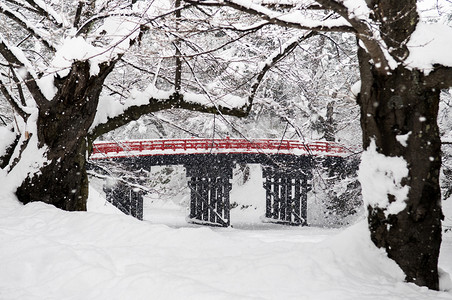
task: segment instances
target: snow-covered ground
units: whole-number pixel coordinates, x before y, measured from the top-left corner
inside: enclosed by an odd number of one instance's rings
[[[184,220],[186,212],[177,204],[154,200],[147,204],[143,222],[121,214],[106,203],[99,189],[91,188],[88,212],[65,212],[41,203],[34,203],[23,206],[17,203],[11,195],[0,195],[0,299],[217,299],[437,299],[452,299],[452,285],[446,274],[442,278],[442,287],[450,291],[435,292],[403,282],[404,276],[397,266],[371,244],[363,220],[346,229],[330,229],[315,227],[286,227],[258,222],[258,210],[236,210],[232,215],[234,228],[215,228],[187,225]],[[452,273],[452,233],[445,233],[441,251],[440,266],[445,272]],[[233,189],[231,198],[249,197],[250,185]],[[452,218],[452,201],[445,201],[445,215]],[[248,211],[248,220],[244,211]]]

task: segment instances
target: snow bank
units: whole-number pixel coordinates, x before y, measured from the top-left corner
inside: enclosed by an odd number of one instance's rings
[[[452,294],[435,292],[409,284],[403,283],[403,275],[396,265],[370,243],[365,223],[360,223],[330,238],[325,235],[317,237],[315,228],[291,228],[283,230],[246,231],[233,229],[189,228],[173,229],[163,225],[153,225],[122,215],[74,212],[65,212],[41,203],[33,203],[22,207],[7,196],[2,196],[0,202],[0,299],[282,299],[428,299],[451,299]]]

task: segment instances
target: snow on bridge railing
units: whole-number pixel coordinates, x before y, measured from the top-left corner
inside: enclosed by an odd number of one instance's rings
[[[225,139],[190,138],[188,139],[165,139],[143,140],[136,140],[113,142],[96,142],[93,146],[93,152],[90,158],[95,159],[159,155],[172,155],[218,153],[253,153],[276,154],[306,155],[347,156],[354,153],[350,149],[338,143],[318,141],[306,143],[298,140],[258,139],[253,140],[225,138]]]

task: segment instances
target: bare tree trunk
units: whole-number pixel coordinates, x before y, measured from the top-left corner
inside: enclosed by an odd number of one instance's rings
[[[407,281],[438,290],[438,260],[441,241],[441,221],[443,217],[441,209],[439,179],[439,174],[441,163],[439,130],[437,124],[437,119],[440,91],[432,88],[425,84],[425,75],[417,70],[409,70],[401,66],[387,74],[383,75],[373,71],[369,64],[369,57],[361,48],[359,54],[362,82],[361,92],[358,99],[361,110],[361,124],[363,132],[363,145],[366,150],[373,139],[375,141],[378,152],[388,157],[401,157],[408,163],[409,175],[402,184],[409,187],[405,209],[398,213],[388,215],[384,207],[368,206],[368,219],[372,241],[379,247],[385,248],[390,258],[397,262],[406,275]],[[397,140],[396,135],[408,135],[407,146]],[[394,195],[387,194],[389,203],[394,202]],[[365,164],[360,168],[366,168]]]

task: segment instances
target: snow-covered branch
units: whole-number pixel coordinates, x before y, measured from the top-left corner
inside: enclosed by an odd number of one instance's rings
[[[153,86],[149,86],[144,92],[137,92],[133,93],[124,106],[118,102],[116,103],[110,98],[101,98],[98,105],[99,109],[90,130],[90,135],[89,140],[92,141],[99,136],[122,126],[132,121],[139,119],[143,115],[168,109],[184,109],[199,112],[230,115],[240,117],[246,116],[249,112],[249,104],[245,98],[233,96],[229,96],[221,101],[212,102],[212,100],[204,95],[189,93],[178,93],[171,91],[163,91],[159,90]]]
[[[2,35],[0,35],[0,53],[8,63],[16,69],[20,69],[20,74],[23,80],[29,91],[38,105],[43,104],[46,100],[35,78],[35,74],[32,72],[33,68],[21,50],[16,47],[11,46],[4,40]]]
[[[79,36],[87,33],[91,28],[94,23],[100,21],[113,17],[140,17],[135,12],[129,11],[127,12],[121,11],[119,12],[111,12],[107,14],[99,15],[97,15],[84,22],[77,31],[76,35],[74,36]]]
[[[384,74],[398,65],[389,52],[388,47],[385,42],[379,35],[379,31],[375,30],[378,26],[370,17],[370,10],[364,0],[352,1],[316,0],[317,3],[326,10],[332,11],[337,14],[341,18],[325,18],[317,20],[311,16],[306,17],[305,12],[310,7],[299,9],[294,9],[288,12],[283,12],[270,9],[266,6],[257,4],[253,1],[249,0],[228,0],[222,1],[200,0],[188,0],[188,2],[198,5],[213,6],[228,6],[249,14],[256,15],[260,17],[269,23],[281,26],[295,28],[305,30],[335,32],[348,32],[356,34],[363,46],[370,55],[376,69]],[[316,5],[315,10],[320,8]]]
[[[41,0],[25,0],[23,1],[19,1],[21,2],[20,6],[27,7],[27,4],[35,9],[36,13],[40,15],[45,17],[59,27],[65,26],[69,23],[48,4]]]
[[[93,24],[100,21],[104,20],[108,18],[121,16],[124,17],[132,17],[136,19],[136,24],[140,24],[144,26],[149,23],[156,21],[156,20],[173,14],[178,11],[185,9],[191,6],[191,4],[187,4],[182,6],[169,10],[163,13],[159,14],[155,16],[148,16],[148,13],[134,10],[124,10],[110,12],[106,14],[98,15],[92,17],[86,21],[81,25],[76,34],[76,36],[83,35],[81,34],[86,34]]]
[[[263,19],[272,24],[306,30],[337,32],[350,32],[354,33],[356,32],[352,26],[343,18],[322,20],[315,20],[311,18],[307,18],[300,10],[296,10],[289,12],[281,12],[275,11],[261,5],[256,4],[251,1],[230,0],[220,1],[190,0],[186,1],[195,5],[214,6],[228,6],[236,9],[240,11],[259,16]]]
[[[37,28],[30,22],[20,14],[7,7],[5,4],[0,3],[0,14],[2,14],[13,21],[24,29],[28,32],[34,37],[39,40],[47,47],[54,52],[56,50],[56,46],[51,42],[49,33]]]
[[[15,112],[19,115],[25,120],[28,116],[28,114],[24,111],[23,107],[19,104],[19,102],[9,91],[4,83],[0,77],[0,91],[4,96]]]

